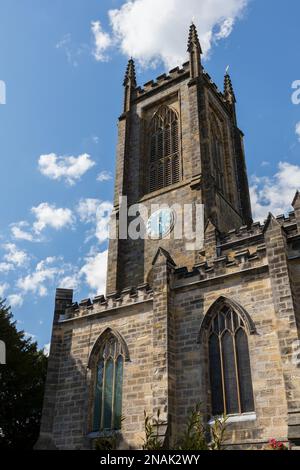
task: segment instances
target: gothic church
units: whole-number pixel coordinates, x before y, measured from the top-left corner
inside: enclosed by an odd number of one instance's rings
[[[40,436],[36,448],[61,449],[92,449],[96,438],[117,434],[121,448],[141,449],[144,436],[144,412],[153,416],[160,409],[162,422],[159,432],[166,445],[173,445],[181,432],[190,409],[200,402],[204,419],[209,423],[212,418],[226,413],[228,417],[227,447],[234,449],[261,449],[272,437],[297,447],[300,441],[300,376],[299,349],[300,319],[300,193],[295,194],[293,210],[287,217],[270,215],[264,224],[253,223],[252,218],[242,132],[237,125],[236,100],[230,77],[226,72],[223,93],[219,90],[201,64],[202,52],[195,25],[191,25],[188,43],[189,61],[141,87],[137,86],[133,59],[129,61],[124,82],[124,109],[119,119],[115,195],[113,217],[120,224],[119,196],[127,196],[129,206],[141,203],[150,208],[152,204],[202,204],[205,209],[205,240],[203,250],[187,250],[184,242],[170,235],[142,240],[110,239],[106,295],[74,303],[72,290],[57,289],[51,346]]]

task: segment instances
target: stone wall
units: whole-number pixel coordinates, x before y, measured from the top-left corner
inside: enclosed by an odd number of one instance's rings
[[[123,384],[123,414],[126,418],[124,425],[124,446],[134,445],[140,447],[142,443],[143,434],[144,412],[152,413],[153,407],[153,396],[152,392],[153,380],[153,321],[152,302],[150,296],[148,301],[133,303],[128,307],[103,311],[99,305],[100,314],[95,307],[91,316],[81,308],[82,315],[72,319],[61,320],[54,328],[54,332],[60,331],[61,343],[59,354],[59,361],[56,361],[56,376],[55,403],[52,403],[54,418],[50,428],[41,430],[41,438],[46,430],[51,437],[53,444],[60,449],[76,449],[89,448],[92,440],[87,437],[92,432],[93,394],[93,385],[91,379],[92,374],[88,367],[89,357],[94,344],[98,338],[108,327],[117,331],[125,340],[129,350],[130,360],[125,362]],[[44,416],[46,416],[47,403],[44,403]],[[51,354],[49,364],[53,364],[53,355]],[[49,377],[47,388],[51,386]]]
[[[206,221],[210,218],[222,233],[249,222],[249,214],[243,216],[240,198],[239,176],[236,169],[237,159],[242,159],[241,168],[245,170],[244,156],[236,151],[235,138],[236,120],[224,97],[204,71],[198,79],[190,80],[189,63],[185,63],[181,69],[177,68],[170,72],[169,76],[158,77],[157,82],[148,82],[143,89],[137,88],[129,111],[121,116],[119,122],[119,139],[117,151],[117,163],[115,201],[115,212],[117,219],[120,215],[119,196],[127,196],[128,206],[142,202],[149,209],[152,204],[204,204]],[[149,194],[146,183],[149,177],[149,126],[153,115],[163,103],[175,109],[179,117],[180,149],[182,168],[182,182]],[[147,281],[153,256],[158,247],[158,243],[149,243],[143,240],[133,241],[129,239],[110,242],[109,252],[107,293],[111,293]],[[224,196],[219,194],[214,180],[210,122],[212,115],[217,115],[222,131],[222,140],[224,156],[224,175],[226,190]],[[191,267],[197,260],[197,253],[193,254],[185,251],[185,241],[175,240],[164,240],[161,245],[172,255],[179,266],[184,265]],[[247,198],[247,188],[243,187],[243,199]]]
[[[178,433],[186,418],[189,408],[196,403],[201,403],[204,415],[211,416],[210,394],[208,374],[208,358],[204,335],[200,344],[198,342],[200,326],[205,314],[214,302],[221,296],[237,301],[248,312],[256,327],[256,333],[249,336],[249,344],[256,418],[243,416],[237,424],[230,424],[227,439],[230,444],[246,446],[266,442],[270,437],[275,436],[280,439],[287,440],[287,407],[280,351],[276,327],[277,323],[275,314],[271,287],[267,272],[259,274],[254,272],[242,275],[244,273],[215,281],[203,281],[195,282],[194,286],[181,286],[176,289],[175,311],[176,331],[176,369],[179,371],[176,378],[176,421]]]

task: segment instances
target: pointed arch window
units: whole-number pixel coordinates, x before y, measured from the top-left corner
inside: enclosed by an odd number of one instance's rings
[[[167,106],[161,106],[152,119],[150,126],[150,161],[147,182],[148,191],[152,192],[179,182],[181,179],[181,173],[179,149],[179,133],[178,116],[174,110]]]
[[[232,414],[240,414],[254,411],[254,403],[251,374],[251,370],[247,334],[244,321],[231,307],[225,306],[215,314],[212,319],[209,328],[209,360],[210,378],[212,402],[212,411],[213,415]]]
[[[93,411],[93,431],[98,432],[106,430],[119,430],[121,427],[122,403],[122,391],[124,363],[127,354],[121,341],[109,330],[103,338],[97,352],[97,359],[95,363],[95,385]]]

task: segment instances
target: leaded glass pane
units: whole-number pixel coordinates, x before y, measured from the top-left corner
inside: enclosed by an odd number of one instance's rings
[[[216,334],[220,333],[219,332],[219,327],[218,322],[219,324],[218,319],[218,315],[216,316],[215,317],[213,321],[213,328]]]
[[[111,429],[112,419],[112,410],[113,388],[113,379],[114,367],[114,363],[112,359],[107,359],[105,366],[105,370],[104,393],[104,405],[103,428],[106,429]]]
[[[212,399],[212,409],[213,415],[220,415],[224,413],[222,382],[221,362],[220,353],[219,340],[216,335],[212,335],[209,342],[209,350],[210,372],[210,376]]]
[[[209,330],[210,334],[209,341],[210,374],[212,394],[212,402],[213,414],[221,414],[225,412],[228,414],[234,414],[248,412],[254,410],[254,402],[251,375],[250,361],[247,335],[244,329],[244,323],[240,316],[233,310],[225,305],[221,310],[212,320]],[[220,340],[221,342],[221,354],[220,351]]]
[[[251,371],[249,353],[247,336],[244,330],[240,329],[236,334],[236,342],[237,358],[239,378],[240,391],[241,409],[242,412],[249,412],[254,411],[254,402],[252,386]]]
[[[103,361],[100,361],[97,368],[96,384],[95,389],[94,408],[93,427],[93,431],[96,432],[100,430],[101,422],[101,418],[102,396],[103,374]]]
[[[222,355],[223,359],[224,379],[225,392],[226,402],[226,414],[232,414],[239,413],[238,395],[237,388],[237,381],[235,363],[235,357],[234,350],[233,339],[232,335],[227,331],[222,338]]]
[[[114,413],[114,429],[120,429],[121,427],[122,404],[122,391],[123,369],[123,357],[119,356],[116,363],[115,378],[115,390]]]
[[[236,330],[239,326],[239,319],[238,315],[234,312],[232,312],[233,316],[233,320],[234,330]]]
[[[225,318],[223,314],[221,312],[219,315],[219,332],[222,333],[225,329]]]
[[[232,331],[232,325],[231,316],[231,312],[229,309],[228,312],[226,314],[226,321],[225,319],[226,325],[226,329],[229,329],[227,330]]]

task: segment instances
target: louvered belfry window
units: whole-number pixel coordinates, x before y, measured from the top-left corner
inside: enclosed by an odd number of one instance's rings
[[[212,161],[212,165],[213,175],[215,179],[215,183],[218,190],[224,195],[226,189],[224,169],[225,167],[224,156],[225,158],[224,151],[222,135],[222,128],[218,123],[215,117],[213,115],[211,122],[211,139]]]
[[[150,129],[150,163],[148,188],[149,192],[155,191],[174,184],[181,180],[181,170],[179,148],[179,132],[178,117],[175,111],[166,106],[162,106],[157,112],[152,119]]]
[[[248,343],[248,339],[243,320],[234,310],[229,307],[224,307],[220,312],[216,314],[212,320],[209,331],[209,352],[210,378],[212,401],[212,412],[214,416],[236,414],[240,414],[254,411],[254,402],[252,385],[250,361]]]
[[[97,366],[95,385],[94,402],[93,431],[96,432],[107,430],[119,430],[121,426],[122,400],[122,389],[124,358],[124,353],[121,345],[115,336],[109,335],[105,340],[102,346]]]
[[[215,179],[218,190],[223,194],[225,194],[225,187],[223,163],[223,149],[221,141],[216,135],[213,135],[212,148],[213,157],[214,171]]]

